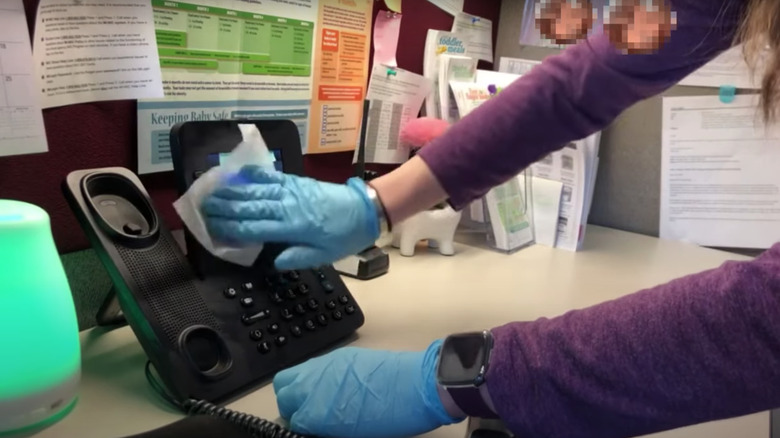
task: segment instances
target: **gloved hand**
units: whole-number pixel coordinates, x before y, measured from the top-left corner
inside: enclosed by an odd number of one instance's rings
[[[379,237],[379,225],[373,205],[366,192],[364,181],[354,178],[349,180],[347,184],[334,184],[260,168],[256,166],[245,166],[226,187],[219,189],[203,201],[202,210],[207,228],[213,238],[233,244],[254,244],[270,242],[290,244],[290,248],[283,251],[275,261],[276,268],[281,270],[304,269],[329,264],[370,247]]]
[[[290,423],[291,429],[297,433],[324,437],[359,438],[381,438],[406,437],[424,433],[461,420],[449,416],[442,405],[436,388],[435,369],[441,341],[435,341],[423,352],[395,352],[353,348],[343,348],[278,373],[275,377],[273,383],[281,416]]]

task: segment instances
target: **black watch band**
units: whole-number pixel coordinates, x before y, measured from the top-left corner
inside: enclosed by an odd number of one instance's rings
[[[486,400],[487,395],[483,391],[487,392],[486,383],[486,376],[489,365],[493,341],[492,334],[488,331],[449,335],[444,341],[440,350],[437,367],[437,382],[448,393],[451,400],[466,416],[490,419],[499,417],[493,411]]]
[[[452,399],[461,411],[468,416],[487,419],[497,419],[498,415],[488,406],[478,388],[449,388],[445,390],[450,394]]]

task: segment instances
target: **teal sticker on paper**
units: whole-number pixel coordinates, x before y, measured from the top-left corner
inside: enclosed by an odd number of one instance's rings
[[[729,85],[725,85],[720,87],[719,93],[720,101],[727,104],[733,102],[735,98],[736,94],[736,87]]]

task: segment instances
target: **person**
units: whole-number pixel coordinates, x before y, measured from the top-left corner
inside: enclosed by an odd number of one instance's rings
[[[730,418],[780,407],[780,255],[780,245],[775,245],[753,260],[736,261],[584,309],[533,321],[517,321],[489,329],[494,341],[485,380],[474,403],[458,402],[438,383],[435,370],[443,340],[435,340],[423,351],[387,351],[344,347],[279,373],[273,381],[280,413],[298,433],[337,437],[390,437],[420,434],[476,415],[472,406],[486,406],[518,437],[614,438],[644,435],[714,420]],[[250,184],[225,187],[206,200],[202,206],[211,234],[232,241],[256,242],[279,241],[290,245],[275,261],[280,269],[302,268],[329,263],[370,246],[388,227],[444,200],[458,210],[556,149],[607,127],[621,112],[639,101],[660,94],[735,44],[744,44],[752,66],[759,56],[766,56],[767,69],[761,85],[761,108],[767,121],[772,121],[780,92],[780,3],[775,0],[671,0],[668,4],[676,21],[672,33],[643,32],[629,20],[618,21],[549,58],[462,120],[400,167],[367,184],[355,179],[341,185],[247,167],[242,172]],[[647,40],[664,42],[656,50],[646,51]]]

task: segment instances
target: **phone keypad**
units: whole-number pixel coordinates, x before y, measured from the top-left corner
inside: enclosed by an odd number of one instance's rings
[[[245,312],[242,317],[242,321],[249,329],[248,341],[255,343],[259,354],[268,354],[275,348],[283,348],[295,339],[304,339],[308,334],[325,329],[331,324],[336,324],[356,312],[355,306],[351,304],[349,297],[345,295],[326,297],[334,293],[336,289],[323,270],[314,270],[314,282],[304,280],[300,272],[294,271],[272,274],[256,281],[247,281],[238,285],[229,285],[223,291],[224,296],[231,300],[238,298],[238,304]],[[268,300],[272,305],[272,309],[256,309],[263,301],[257,294],[268,294]],[[318,289],[326,295],[318,295],[314,293]],[[323,297],[322,301],[315,297]],[[263,321],[263,326],[257,327]]]

